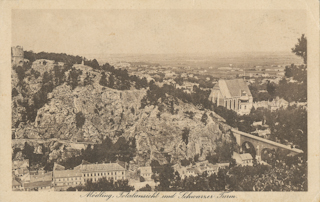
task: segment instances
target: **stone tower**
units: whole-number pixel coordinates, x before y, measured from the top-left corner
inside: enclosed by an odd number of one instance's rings
[[[12,65],[21,65],[22,67],[24,60],[24,54],[23,47],[19,46],[15,46],[17,47],[12,47],[11,49],[11,53],[12,61],[11,59]]]

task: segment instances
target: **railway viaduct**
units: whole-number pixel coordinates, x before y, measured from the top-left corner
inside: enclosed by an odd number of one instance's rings
[[[275,150],[280,149],[288,151],[288,155],[295,155],[303,152],[302,150],[295,148],[291,148],[291,147],[269,140],[256,136],[243,132],[239,131],[235,129],[231,129],[232,132],[236,139],[237,144],[242,148],[247,146],[248,145],[252,145],[254,148],[257,160],[261,160],[261,156],[262,152],[266,149],[273,149]]]

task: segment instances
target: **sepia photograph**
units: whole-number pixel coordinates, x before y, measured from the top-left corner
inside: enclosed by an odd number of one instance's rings
[[[28,10],[14,9],[12,13],[11,81],[12,139],[12,190],[17,191],[261,191],[308,191],[308,159],[307,48],[308,39],[305,10],[93,10]]]
[[[232,0],[224,2],[197,0],[182,2],[127,0],[63,2],[37,2],[21,0],[17,1],[3,1],[0,5],[0,64],[5,67],[0,73],[0,98],[2,143],[0,149],[0,176],[2,180],[0,188],[0,201],[171,201],[195,200],[208,201],[320,201],[320,196],[320,137],[319,30],[319,2],[311,0],[292,0],[270,1],[260,0],[237,3]]]

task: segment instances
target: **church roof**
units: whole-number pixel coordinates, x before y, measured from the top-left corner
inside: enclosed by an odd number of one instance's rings
[[[234,79],[232,80],[225,80],[225,82],[230,93],[232,97],[242,96],[241,95],[241,91],[245,91],[246,92],[248,96],[252,96],[247,84],[246,83],[243,79]]]
[[[246,82],[242,79],[237,79],[227,80],[221,79],[214,87],[213,89],[219,89],[223,97],[228,98],[239,97],[244,93],[248,96],[252,96],[248,86]]]

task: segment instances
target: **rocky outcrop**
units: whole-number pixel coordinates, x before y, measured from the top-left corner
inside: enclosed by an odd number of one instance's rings
[[[215,112],[200,110],[191,104],[184,103],[176,98],[174,102],[162,103],[160,111],[158,106],[147,106],[141,109],[141,101],[146,94],[146,90],[116,90],[99,85],[100,72],[90,71],[87,67],[84,75],[89,75],[93,78],[93,83],[85,86],[80,85],[72,90],[70,86],[65,83],[54,88],[52,92],[48,95],[48,102],[41,108],[37,112],[36,117],[34,122],[21,123],[17,126],[14,126],[16,130],[15,138],[36,139],[40,140],[47,139],[54,139],[71,143],[78,143],[82,142],[91,143],[99,143],[106,137],[110,137],[115,143],[120,136],[127,138],[135,137],[137,150],[135,160],[139,166],[148,165],[154,160],[158,160],[160,164],[169,162],[175,163],[179,160],[193,158],[198,153],[203,159],[208,152],[214,152],[217,140],[226,139],[230,139],[227,133],[229,127],[210,114]],[[50,149],[49,159],[52,160],[71,155],[66,152],[68,145],[63,143],[63,148],[56,148],[55,143],[49,143],[54,145],[47,145]],[[21,119],[22,113],[20,107],[14,104],[20,99],[24,99],[20,95],[13,97],[12,112],[12,117],[16,120]],[[187,140],[182,138],[183,131],[188,131]],[[201,120],[205,112],[208,117],[206,121]],[[163,110],[172,106],[175,110]]]

